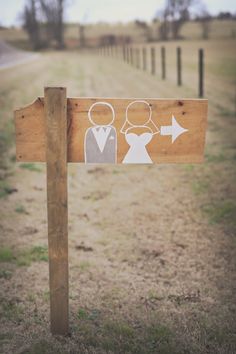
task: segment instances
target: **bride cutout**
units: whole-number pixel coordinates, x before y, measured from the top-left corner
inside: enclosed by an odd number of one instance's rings
[[[123,163],[131,163],[129,164],[135,163],[139,164],[140,163],[146,164],[153,163],[150,157],[146,148],[146,145],[150,143],[154,135],[160,133],[160,131],[153,121],[152,118],[152,112],[151,105],[147,102],[143,100],[137,100],[132,102],[127,106],[126,110],[126,114],[125,121],[120,131],[121,133],[125,135],[126,140],[130,147],[127,153],[122,162]],[[128,119],[129,110],[135,110],[135,104],[145,104],[148,108],[148,119],[144,123],[140,125],[134,124]],[[137,108],[137,112],[139,111]]]
[[[104,102],[94,102],[91,106],[88,112],[88,117],[92,127],[88,128],[85,135],[84,145],[85,163],[116,163],[117,149],[117,138],[116,129],[112,125],[114,121],[115,117],[115,112],[113,107],[110,103]],[[92,118],[92,112],[96,106],[104,106],[110,109],[111,113],[111,121],[107,124],[96,124]]]

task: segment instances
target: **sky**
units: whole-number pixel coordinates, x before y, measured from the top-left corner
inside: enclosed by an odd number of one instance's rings
[[[87,23],[103,21],[110,22],[127,22],[136,19],[148,21],[152,20],[158,10],[162,8],[166,0],[88,0],[68,0],[69,5],[67,6],[66,13],[66,20],[69,22],[82,22]],[[9,26],[19,24],[19,15],[26,1],[27,0],[0,0],[0,25]],[[236,14],[236,0],[203,0],[209,12],[216,15],[219,11],[230,11]]]

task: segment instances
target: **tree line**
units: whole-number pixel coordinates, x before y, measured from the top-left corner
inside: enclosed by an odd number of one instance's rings
[[[193,20],[198,22],[202,30],[202,38],[206,40],[209,36],[211,20],[214,18],[208,12],[203,0],[166,0],[163,8],[156,13],[153,22],[158,24],[157,28],[154,35],[151,25],[144,21],[136,20],[135,23],[136,27],[142,30],[144,40],[149,42],[157,40],[165,41],[171,39],[181,39],[181,27],[188,21]],[[26,2],[21,16],[23,21],[23,27],[27,32],[33,49],[36,50],[47,47],[52,47],[62,49],[65,47],[64,35],[65,27],[64,14],[65,16],[65,7],[69,4],[69,0],[25,0]],[[86,47],[86,27],[82,24],[78,24],[78,32],[80,47]],[[214,17],[220,19],[235,19],[236,16],[228,12],[221,12],[218,16]],[[105,40],[109,39],[114,41],[111,34],[106,36]],[[110,41],[108,44],[112,44]]]

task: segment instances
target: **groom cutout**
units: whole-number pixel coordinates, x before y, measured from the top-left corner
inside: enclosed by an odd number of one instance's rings
[[[116,163],[117,155],[117,136],[115,128],[112,125],[115,118],[115,114],[113,106],[111,104],[104,102],[95,102],[90,108],[88,113],[88,117],[93,127],[88,128],[85,135],[84,151],[85,155],[85,163]],[[106,125],[98,125],[92,120],[91,113],[95,106],[100,105],[106,106],[111,109],[112,115],[112,119],[110,123]]]

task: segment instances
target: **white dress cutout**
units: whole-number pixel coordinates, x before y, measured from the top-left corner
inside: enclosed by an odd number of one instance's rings
[[[127,106],[126,110],[126,114],[125,121],[120,131],[125,137],[126,141],[130,147],[122,162],[126,164],[128,163],[130,164],[134,163],[139,164],[149,164],[153,163],[153,162],[145,146],[151,141],[154,136],[160,132],[159,128],[155,124],[152,119],[152,114],[151,105],[147,101],[141,100],[137,100],[132,102]],[[148,118],[145,123],[140,125],[134,124],[129,120],[128,115],[129,109],[133,109],[131,107],[136,105],[136,103],[143,104],[147,106],[149,110],[149,114]],[[141,134],[136,134],[130,130],[136,128],[147,130]]]
[[[145,164],[152,163],[152,161],[146,149],[146,145],[150,142],[153,136],[153,134],[149,132],[144,133],[140,134],[142,135],[138,135],[134,133],[128,133],[125,135],[127,143],[131,146],[125,157],[123,161],[123,163],[141,163]]]

